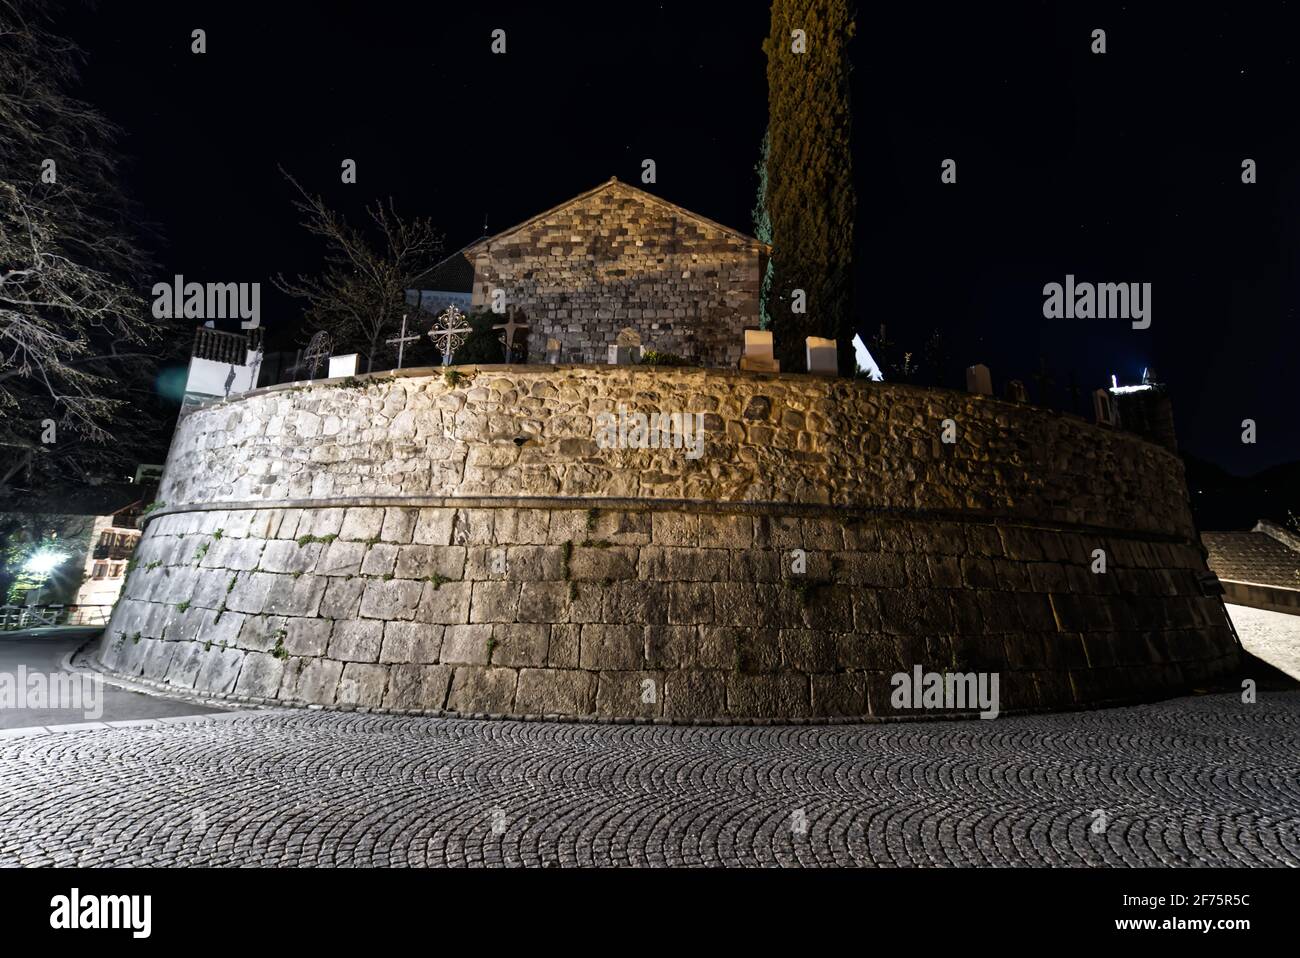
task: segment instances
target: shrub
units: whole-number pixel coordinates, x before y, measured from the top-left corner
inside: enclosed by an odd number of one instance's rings
[[[637,361],[641,365],[664,366],[689,366],[696,365],[693,361],[671,353],[652,350],[646,350]]]

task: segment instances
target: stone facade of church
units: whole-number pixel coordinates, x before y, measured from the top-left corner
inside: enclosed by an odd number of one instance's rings
[[[550,338],[560,343],[560,361],[570,363],[604,363],[621,330],[629,328],[638,333],[645,349],[676,354],[703,366],[735,366],[743,351],[743,328],[758,325],[760,278],[767,245],[612,178],[606,183],[506,231],[473,244],[463,252],[474,266],[473,307],[490,308],[494,290],[503,290],[506,308],[528,322],[528,362],[544,363]]]

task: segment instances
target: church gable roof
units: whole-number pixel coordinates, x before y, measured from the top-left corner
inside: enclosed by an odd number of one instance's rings
[[[465,248],[462,252],[466,258],[471,258],[479,251],[504,238],[526,230],[535,224],[541,223],[568,208],[606,191],[619,190],[649,205],[665,209],[673,216],[693,221],[756,250],[769,250],[769,246],[755,238],[709,219],[645,191],[613,178],[562,203],[492,236],[483,238]]]
[[[473,286],[474,274],[474,267],[465,254],[470,247],[466,247],[448,256],[422,277],[416,285],[425,290],[452,292],[470,292]]]

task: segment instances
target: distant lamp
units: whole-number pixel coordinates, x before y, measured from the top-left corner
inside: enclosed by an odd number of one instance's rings
[[[36,577],[45,578],[58,566],[68,558],[68,554],[48,549],[44,549],[36,552],[28,559],[24,566],[24,571]]]

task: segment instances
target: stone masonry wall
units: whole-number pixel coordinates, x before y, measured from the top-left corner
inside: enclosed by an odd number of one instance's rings
[[[473,305],[490,305],[493,288],[504,289],[508,308],[522,310],[529,325],[529,362],[544,362],[548,337],[560,340],[564,362],[603,362],[623,327],[636,329],[646,347],[685,356],[707,366],[735,366],[741,356],[744,327],[758,325],[761,245],[686,214],[622,183],[613,183],[526,226],[470,251],[475,265]]]
[[[179,425],[159,496],[166,503],[149,521],[129,579],[99,651],[104,667],[165,686],[262,701],[469,713],[698,719],[891,716],[889,676],[914,667],[1000,672],[1002,709],[1054,708],[1177,691],[1233,668],[1237,654],[1219,601],[1199,594],[1204,555],[1192,541],[1179,460],[1153,444],[1039,410],[969,395],[878,384],[694,370],[483,366],[460,383],[421,373],[351,388],[338,384],[266,391],[192,412]],[[594,415],[619,403],[664,409],[692,408],[711,418],[704,456],[688,461],[679,450],[604,450],[594,444]],[[959,424],[955,447],[934,442],[946,417]],[[1105,575],[1090,571],[1097,548],[1108,557]],[[796,548],[806,553],[806,573],[791,573]]]

